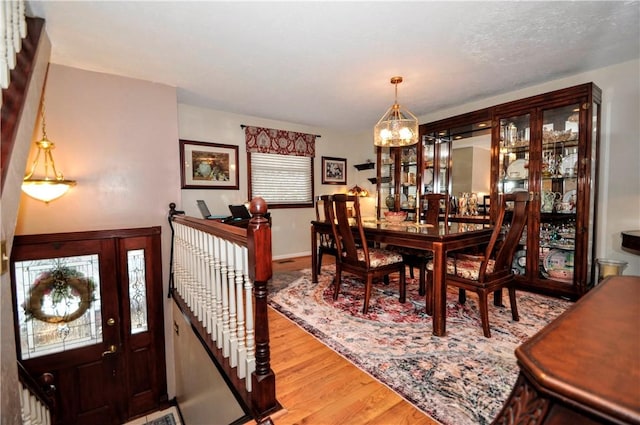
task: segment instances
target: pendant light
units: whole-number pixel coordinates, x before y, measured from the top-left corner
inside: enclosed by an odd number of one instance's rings
[[[402,76],[391,77],[390,83],[395,85],[395,101],[374,127],[374,145],[384,147],[396,147],[412,145],[418,143],[418,120],[413,114],[398,104],[397,99],[397,85],[403,82]]]
[[[65,179],[62,173],[56,170],[55,163],[51,152],[55,146],[47,137],[46,131],[44,99],[41,106],[42,124],[42,139],[35,142],[38,150],[31,168],[23,180],[22,189],[27,195],[35,199],[48,203],[62,196],[68,191],[70,187],[75,186],[76,181]],[[43,158],[43,173],[37,176],[36,175],[41,154]]]

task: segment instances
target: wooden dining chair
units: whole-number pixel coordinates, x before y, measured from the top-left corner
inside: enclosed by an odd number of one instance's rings
[[[333,257],[337,257],[337,250],[333,234],[322,233],[318,235],[317,264],[317,274],[320,275],[322,266],[322,260],[325,255],[329,255]],[[332,195],[323,195],[316,197],[315,203],[316,221],[321,222],[328,222],[330,214],[328,210],[333,208],[333,202]]]
[[[508,289],[513,321],[519,321],[514,282],[514,275],[511,268],[512,260],[527,220],[529,192],[518,192],[511,194],[501,195],[500,205],[495,224],[494,230],[483,254],[475,255],[464,253],[448,253],[447,263],[446,284],[460,288],[459,297],[460,303],[465,303],[467,290],[477,293],[484,337],[491,337],[488,316],[488,295],[503,288]],[[432,286],[433,272],[433,261],[427,263],[427,287]],[[501,238],[506,214],[510,215],[510,220],[506,227],[506,233]],[[433,298],[426,297],[426,302],[433,304]],[[513,204],[512,208],[507,211],[507,204]]]
[[[399,272],[399,299],[403,304],[406,299],[406,290],[405,267],[402,256],[392,251],[370,247],[366,239],[363,227],[358,197],[344,194],[337,194],[332,197],[334,207],[328,210],[338,253],[336,264],[336,273],[334,283],[334,290],[333,299],[337,299],[339,295],[343,271],[357,275],[365,281],[365,289],[363,309],[363,314],[367,314],[374,279],[377,280],[394,272]],[[354,236],[352,224],[357,227],[357,236]],[[352,208],[354,218],[349,214],[348,208]],[[355,244],[357,237],[359,244]]]
[[[442,217],[446,221],[449,209],[449,198],[447,194],[431,193],[420,196],[420,213],[421,221],[428,225],[434,226],[438,226]],[[393,246],[388,246],[387,249],[400,253],[403,257],[404,264],[409,266],[410,277],[414,279],[414,267],[418,269],[419,277],[419,295],[425,296],[427,291],[426,280],[426,266],[428,262],[432,257],[431,252],[409,248]],[[431,311],[427,308],[427,313],[431,316]]]

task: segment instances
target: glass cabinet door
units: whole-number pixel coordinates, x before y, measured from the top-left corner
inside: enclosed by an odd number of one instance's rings
[[[444,194],[451,193],[451,181],[450,177],[451,163],[451,140],[448,138],[439,138],[436,144],[436,153],[438,160],[436,172],[436,183],[434,187],[434,193],[439,193]]]
[[[416,219],[417,203],[419,196],[418,188],[420,163],[418,145],[399,148],[378,148],[378,154],[380,158],[378,200],[378,218],[382,217],[385,211],[408,211],[407,220],[412,221]]]
[[[542,111],[542,132],[541,171],[539,175],[540,200],[539,261],[538,266],[540,277],[572,284],[574,277],[574,269],[576,225],[576,212],[580,201],[578,191],[578,166],[582,153],[578,149],[580,104],[572,104]]]
[[[435,159],[435,138],[424,136],[422,142],[422,152],[423,156],[422,163],[422,173],[421,180],[422,188],[421,193],[423,194],[434,193]]]
[[[446,134],[447,132],[428,134],[423,137],[422,144],[423,159],[421,180],[422,188],[422,194],[435,193],[440,193],[445,194],[450,193],[450,139]]]
[[[407,220],[412,221],[416,221],[417,203],[419,197],[417,184],[419,171],[418,166],[418,150],[417,145],[405,147],[400,149],[400,210],[408,212]]]
[[[508,194],[520,191],[530,192],[530,174],[531,119],[529,113],[500,119],[499,163],[498,194]],[[512,269],[516,274],[527,275],[527,261],[535,261],[527,250],[527,236],[530,229],[531,220],[528,222],[523,231],[519,246],[514,256]]]
[[[377,148],[379,149],[378,153],[380,157],[380,163],[378,179],[379,179],[378,202],[378,218],[382,217],[387,210],[395,210],[395,197],[396,191],[394,186],[395,182],[394,177],[395,171],[393,150],[390,148]]]

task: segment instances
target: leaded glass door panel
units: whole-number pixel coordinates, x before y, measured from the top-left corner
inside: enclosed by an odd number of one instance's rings
[[[44,374],[52,374],[56,388],[55,399],[58,409],[55,423],[122,424],[130,418],[154,409],[166,396],[166,380],[164,366],[164,337],[162,307],[162,281],[160,265],[159,228],[114,231],[24,236],[16,238],[12,255],[12,273],[18,358],[36,380]]]

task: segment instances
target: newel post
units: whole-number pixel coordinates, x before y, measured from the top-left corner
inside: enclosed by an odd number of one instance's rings
[[[255,317],[255,335],[256,347],[255,351],[256,367],[252,375],[252,401],[255,408],[260,415],[276,407],[277,403],[275,395],[275,376],[270,367],[270,357],[267,300],[267,284],[272,275],[272,259],[271,230],[268,219],[264,216],[267,212],[267,205],[264,199],[258,197],[251,200],[249,209],[252,215],[247,230],[247,240],[249,264],[249,277],[254,283]]]

